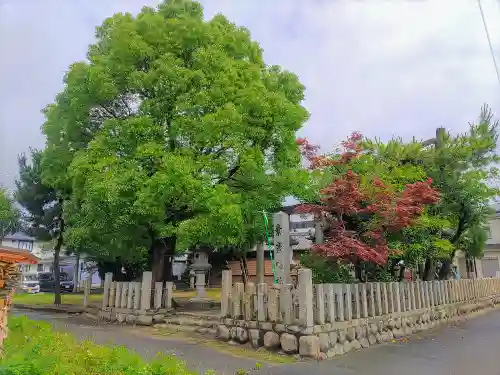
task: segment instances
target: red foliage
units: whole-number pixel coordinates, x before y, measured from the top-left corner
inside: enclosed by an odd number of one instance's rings
[[[395,231],[411,226],[422,213],[426,205],[433,204],[439,200],[439,192],[431,187],[432,179],[425,181],[408,184],[402,192],[395,192],[377,177],[373,179],[370,186],[363,188],[360,183],[361,177],[349,169],[347,173],[333,180],[331,184],[320,191],[322,205],[303,204],[296,208],[296,213],[313,213],[317,216],[321,215],[329,220],[330,228],[325,234],[325,244],[313,246],[313,250],[325,256],[338,258],[352,262],[363,261],[373,262],[377,264],[386,264],[390,250],[387,245],[386,234]],[[353,133],[343,144],[344,152],[336,159],[323,155],[315,155],[319,147],[310,145],[306,138],[296,141],[301,147],[303,156],[309,160],[311,169],[317,169],[342,164],[346,165],[354,158],[358,157],[362,150],[360,133]],[[349,220],[356,217],[363,219],[362,224],[357,226],[355,231],[348,227]]]

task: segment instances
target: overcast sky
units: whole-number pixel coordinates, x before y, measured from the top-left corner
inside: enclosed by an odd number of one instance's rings
[[[469,121],[476,119],[482,103],[489,103],[495,112],[500,111],[500,85],[496,78],[476,0],[203,0],[206,18],[222,12],[231,20],[250,29],[253,37],[264,48],[266,63],[279,65],[296,73],[307,88],[305,105],[312,115],[301,133],[326,149],[334,146],[352,130],[386,139],[392,136],[426,138],[433,136],[435,127],[443,126],[452,131],[466,130]],[[44,118],[39,112],[62,89],[62,78],[69,64],[84,58],[88,46],[93,40],[94,28],[106,17],[118,11],[138,12],[145,0],[0,0],[0,183],[12,188],[17,171],[16,156],[32,147],[42,147],[45,142],[39,130]],[[500,61],[500,1],[482,0],[493,43]],[[156,5],[156,1],[149,0],[147,5]]]

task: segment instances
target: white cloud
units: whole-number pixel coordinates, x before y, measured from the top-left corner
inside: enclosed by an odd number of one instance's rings
[[[359,130],[367,135],[387,138],[393,135],[425,137],[432,136],[437,125],[456,131],[464,130],[468,122],[477,116],[481,105],[486,102],[498,109],[500,86],[497,82],[476,1],[468,0],[315,0],[304,1],[296,0],[203,0],[208,18],[220,12],[238,24],[248,27],[264,49],[267,63],[280,65],[298,74],[307,89],[305,103],[312,117],[301,133],[328,149],[353,130]],[[0,0],[0,183],[10,185],[17,169],[16,155],[32,146],[42,147],[43,141],[39,129],[43,119],[39,112],[61,88],[61,79],[69,64],[84,57],[88,43],[92,43],[94,26],[113,13],[119,11],[138,12],[144,3],[139,0],[78,1],[54,0]],[[494,45],[498,47],[500,40],[499,3],[494,0],[482,0]]]

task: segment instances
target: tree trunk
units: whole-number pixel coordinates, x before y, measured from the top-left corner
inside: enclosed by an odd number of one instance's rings
[[[157,240],[153,243],[152,248],[153,253],[152,260],[152,267],[153,279],[155,282],[166,281],[173,281],[173,273],[172,275],[173,267],[173,259],[175,255],[176,236],[166,238]]]
[[[404,277],[406,268],[403,264],[402,266],[401,264],[399,272],[398,281],[404,281]]]
[[[355,275],[357,279],[361,282],[365,282],[366,281],[363,277],[362,267],[360,262],[358,260],[354,266],[355,274]]]
[[[447,259],[443,261],[442,265],[439,270],[438,276],[439,278],[439,280],[447,280],[451,270],[452,265],[452,261],[451,259]]]
[[[54,259],[53,263],[54,271],[54,305],[61,305],[61,299],[60,276],[60,253],[62,246],[63,242],[63,238],[62,229],[63,224],[61,224],[61,230],[57,238],[56,245],[54,249]]]
[[[74,283],[73,292],[75,293],[79,291],[78,286],[79,288],[79,278],[80,260],[80,254],[77,254],[76,257],[73,281]]]
[[[257,256],[256,260],[257,276],[257,283],[264,283],[265,281],[265,253],[264,244],[261,244],[257,245]]]
[[[428,281],[433,279],[433,267],[434,263],[433,259],[429,258],[427,258],[425,262],[425,264],[422,276],[422,281]]]
[[[164,281],[164,273],[165,251],[165,247],[163,242],[157,239],[152,246],[153,250],[152,265],[152,276],[154,282]]]
[[[240,257],[240,266],[242,273],[242,282],[246,285],[248,282],[248,266],[246,260],[246,255]]]

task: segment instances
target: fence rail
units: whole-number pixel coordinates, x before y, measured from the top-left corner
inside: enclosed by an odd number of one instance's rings
[[[395,282],[385,283],[380,282],[348,284],[313,284],[311,270],[300,269],[297,286],[291,285],[274,285],[246,283],[236,283],[232,286],[232,275],[230,270],[223,271],[221,298],[221,317],[239,320],[280,323],[287,325],[297,325],[309,327],[318,324],[332,323],[374,317],[442,306],[450,304],[471,302],[500,293],[500,279],[473,279],[438,281]]]

